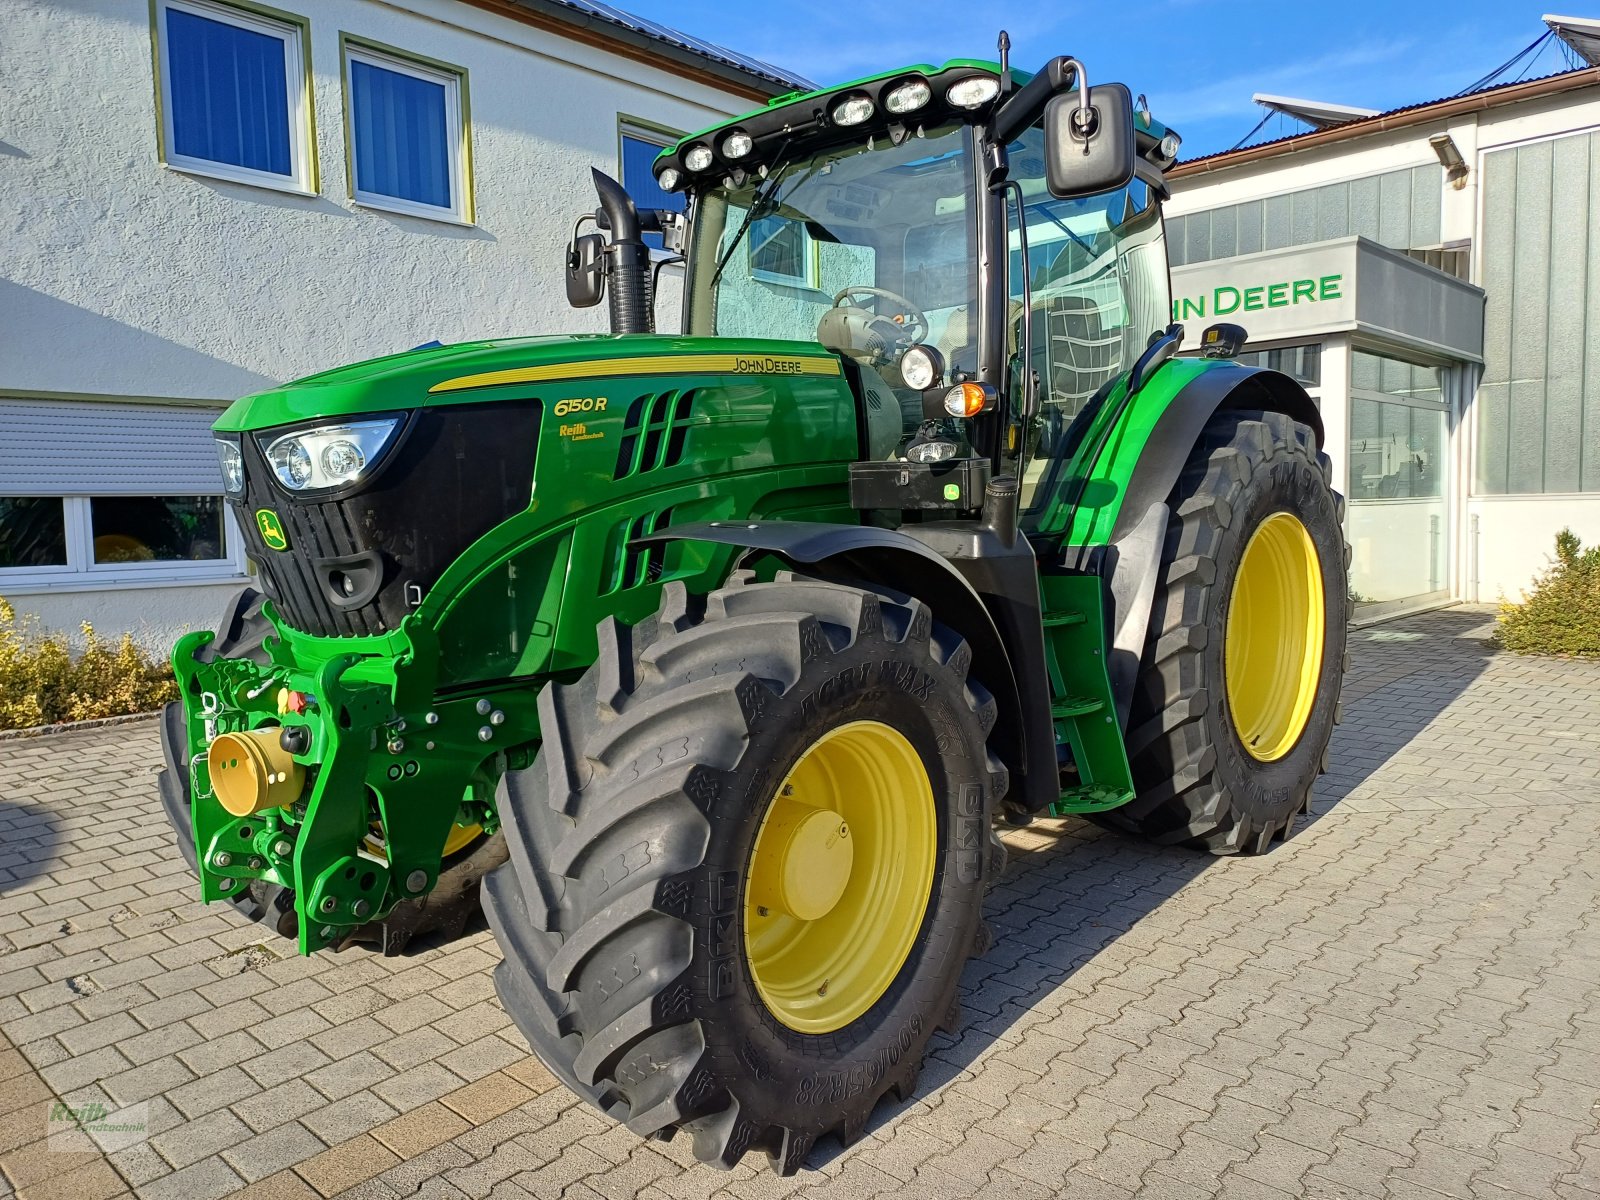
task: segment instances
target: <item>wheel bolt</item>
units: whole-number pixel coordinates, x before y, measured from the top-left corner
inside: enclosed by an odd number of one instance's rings
[[[232,859],[230,854],[226,852],[218,852],[213,857],[213,866],[220,868],[225,868],[231,865]]]

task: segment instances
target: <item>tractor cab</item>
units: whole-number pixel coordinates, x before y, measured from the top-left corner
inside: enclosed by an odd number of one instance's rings
[[[654,164],[659,185],[690,197],[683,324],[690,336],[738,339],[773,337],[817,343],[845,361],[863,412],[865,461],[929,465],[973,458],[987,461],[989,475],[1019,475],[1023,511],[1035,508],[1050,456],[1065,446],[1064,429],[1095,393],[1125,369],[1168,324],[1170,307],[1159,203],[1180,142],[1118,83],[1090,88],[1076,59],[1057,58],[1035,76],[971,60],[917,67],[773,102],[766,109],[691,135],[663,152]],[[587,302],[598,302],[607,276],[618,277],[616,242],[602,251],[575,243],[568,264],[582,263],[597,284]],[[929,475],[932,486],[902,488],[907,513],[976,508],[966,491],[958,503]],[[659,226],[666,214],[645,213],[640,227]]]

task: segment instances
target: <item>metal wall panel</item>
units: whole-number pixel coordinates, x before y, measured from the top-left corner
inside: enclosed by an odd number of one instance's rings
[[[221,410],[88,401],[59,401],[0,399],[0,493],[16,496],[83,495],[221,495],[223,488],[210,426]]]

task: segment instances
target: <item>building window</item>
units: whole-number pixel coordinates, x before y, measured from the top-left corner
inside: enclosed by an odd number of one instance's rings
[[[243,546],[223,499],[223,483],[211,429],[216,409],[75,399],[57,400],[0,394],[0,566],[0,594],[57,587],[82,588],[237,579],[245,572]]]
[[[470,223],[473,218],[469,197],[469,142],[465,73],[454,67],[412,59],[349,40],[343,45],[348,111],[349,157],[353,198],[360,204],[406,214]]]
[[[92,558],[95,565],[164,562],[218,561],[225,558],[223,501],[217,496],[161,497],[114,497],[96,497],[89,499]]]
[[[687,198],[683,192],[666,192],[658,186],[651,166],[661,150],[677,141],[679,134],[625,118],[619,127],[621,182],[640,209],[663,209],[678,212],[686,211]],[[643,240],[655,250],[663,247],[662,234],[646,233]]]
[[[288,16],[272,16],[207,0],[157,0],[158,95],[164,161],[175,168],[231,180],[305,192],[315,191],[310,148],[311,107],[309,100],[306,25]]]
[[[804,223],[782,216],[766,216],[752,222],[747,238],[750,274],[755,279],[814,289],[818,286],[817,258],[813,241]]]
[[[63,499],[57,497],[0,497],[0,569],[64,567],[68,566],[66,524]]]

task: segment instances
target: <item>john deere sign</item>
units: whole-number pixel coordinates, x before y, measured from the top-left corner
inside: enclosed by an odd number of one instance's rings
[[[1241,324],[1252,342],[1316,335],[1354,327],[1356,320],[1357,239],[1343,239],[1333,242],[1275,250],[1174,268],[1172,272],[1173,318],[1186,326],[1185,347],[1197,346],[1199,336],[1206,326],[1220,320]]]
[[[1314,278],[1301,278],[1251,286],[1217,285],[1206,295],[1175,297],[1173,303],[1173,320],[1184,322],[1196,319],[1230,316],[1242,312],[1255,312],[1270,308],[1283,308],[1303,303],[1310,304],[1341,299],[1342,273]]]
[[[1196,349],[1205,327],[1220,320],[1245,327],[1251,343],[1315,340],[1330,334],[1351,333],[1371,347],[1390,347],[1397,353],[1421,352],[1436,357],[1482,361],[1483,292],[1400,252],[1358,237],[1345,238],[1187,265],[1172,269],[1173,318],[1185,326],[1184,349]]]

